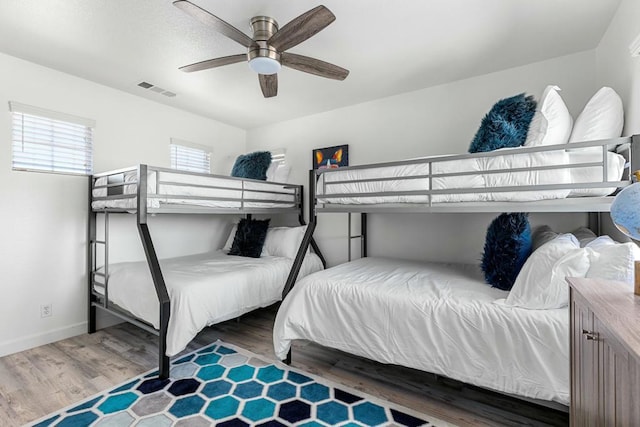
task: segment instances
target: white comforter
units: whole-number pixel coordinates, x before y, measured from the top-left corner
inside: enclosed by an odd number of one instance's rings
[[[207,253],[168,259],[160,261],[171,304],[171,311],[167,336],[167,355],[172,356],[180,352],[206,326],[237,317],[252,310],[272,304],[279,301],[293,261],[287,258],[269,256],[258,258],[231,256],[222,251]],[[158,300],[148,267],[146,262],[128,262],[109,265],[108,297],[110,301],[158,328],[159,324],[159,307]],[[298,278],[322,269],[321,260],[313,253],[306,255]],[[104,288],[98,288],[97,292],[104,293]]]
[[[436,190],[445,192],[431,196],[434,203],[501,201],[531,201],[583,196],[605,196],[614,191],[616,187],[571,190],[569,184],[603,182],[602,167],[597,166],[569,168],[565,166],[602,161],[602,154],[596,150],[557,150],[518,154],[518,148],[497,149],[496,156],[460,159],[453,161],[437,161],[440,157],[427,158],[436,162],[382,166],[371,165],[372,168],[336,170],[321,175],[317,187],[319,203],[362,204],[391,203],[429,203],[428,195],[351,196],[347,193],[369,193]],[[567,189],[561,189],[509,192],[446,193],[451,189],[486,189],[511,186],[534,186],[546,184],[567,184]],[[625,161],[623,156],[607,151],[607,181],[618,181],[622,177]],[[520,171],[514,169],[563,165],[556,169]],[[346,196],[323,199],[322,195],[341,195]],[[450,173],[464,173],[458,176],[436,176]],[[429,173],[433,174],[431,186],[427,177]],[[393,179],[405,177],[418,177],[410,179]],[[363,182],[347,182],[355,180],[367,180]],[[502,170],[507,172],[486,173]],[[333,181],[341,181],[336,184],[329,184]]]
[[[274,346],[277,357],[284,359],[293,340],[304,339],[385,363],[405,366],[443,375],[468,383],[526,397],[559,402],[569,405],[569,309],[545,310],[529,310],[494,304],[495,300],[506,297],[507,293],[485,284],[478,267],[469,265],[422,263],[376,258],[364,258],[313,274],[300,281],[282,303],[276,318],[274,329]]]

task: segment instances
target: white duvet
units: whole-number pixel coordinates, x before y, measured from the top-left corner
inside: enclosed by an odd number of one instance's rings
[[[171,303],[171,310],[167,336],[167,355],[172,356],[180,352],[204,327],[236,317],[260,307],[264,307],[279,301],[293,261],[287,258],[270,256],[255,258],[231,256],[222,251],[161,260],[161,266]],[[126,262],[109,265],[108,297],[109,301],[159,329],[159,304],[148,266],[146,262]],[[299,278],[322,269],[321,261],[314,253],[306,256],[299,274]],[[95,288],[99,293],[104,294],[104,288]]]
[[[582,196],[605,196],[614,191],[616,187],[571,190],[570,188],[564,189],[506,192],[453,193],[447,191],[461,189],[489,189],[498,187],[555,184],[567,184],[603,182],[603,168],[599,166],[570,168],[566,166],[602,161],[602,153],[592,150],[557,150],[517,154],[518,148],[508,148],[495,151],[503,154],[487,157],[466,158],[450,161],[437,161],[438,157],[429,158],[436,161],[380,167],[372,164],[370,168],[337,170],[321,174],[317,185],[318,203],[363,204],[390,203],[429,203],[429,197],[425,195],[352,196],[348,193],[369,193],[436,190],[441,192],[432,195],[432,203],[500,201],[531,201]],[[621,179],[625,163],[623,156],[607,151],[607,181],[617,181]],[[542,166],[565,166],[555,169],[519,171],[518,168],[529,168]],[[322,198],[322,195],[341,195],[345,197]],[[431,187],[428,176],[430,172],[433,176]],[[457,176],[443,176],[452,173],[463,173]],[[392,179],[402,177],[416,177],[409,179]],[[367,180],[363,182],[348,182],[355,180]],[[503,171],[495,173],[486,173],[489,171]]]
[[[411,262],[378,258],[363,258],[307,276],[296,285],[279,308],[274,327],[274,346],[277,357],[285,359],[292,340],[304,339],[381,362],[404,366],[442,375],[471,384],[521,396],[569,404],[569,314],[567,308],[552,310],[530,310],[494,304],[495,300],[505,298],[508,293],[485,284],[478,266]]]

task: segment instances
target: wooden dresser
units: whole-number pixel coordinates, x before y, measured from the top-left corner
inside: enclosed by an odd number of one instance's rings
[[[594,279],[580,279],[570,278],[570,300],[571,356],[571,426],[640,426],[640,297],[633,294],[633,286],[618,282]]]

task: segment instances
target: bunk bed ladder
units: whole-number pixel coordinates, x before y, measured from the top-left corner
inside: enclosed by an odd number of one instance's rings
[[[137,220],[137,226],[151,274],[158,298],[160,306],[159,345],[159,379],[165,379],[169,377],[169,368],[170,358],[166,355],[167,333],[170,311],[170,301],[161,269],[148,227],[147,220],[147,165],[139,165],[138,169],[137,202],[138,203],[136,216]]]
[[[88,255],[87,259],[88,283],[88,333],[93,333],[97,331],[96,315],[96,307],[100,306],[108,310],[108,267],[109,263],[108,256],[109,216],[108,212],[104,214],[104,223],[103,240],[99,240],[97,236],[97,214],[89,205],[88,234]],[[99,273],[97,263],[97,245],[103,245],[103,271]],[[101,304],[94,292],[96,284],[102,285],[104,288],[103,300]],[[92,191],[92,177],[90,177],[90,191]],[[102,278],[102,281],[96,281],[97,276]],[[91,205],[91,194],[88,201]]]
[[[95,263],[95,250],[94,246],[96,241],[96,229],[97,215],[93,210],[91,204],[92,200],[93,182],[93,177],[90,175],[88,179],[89,183],[88,188],[89,192],[88,197],[88,211],[89,215],[87,227],[87,239],[88,243],[87,248],[87,266],[88,298],[88,333],[91,334],[96,332],[96,308],[93,304],[96,299],[93,294],[93,290]]]
[[[348,250],[347,248],[348,256],[348,261],[352,261],[352,239],[360,239],[361,257],[367,257],[367,214],[363,212],[360,215],[360,234],[356,235],[352,235],[352,214],[350,211],[348,214]]]

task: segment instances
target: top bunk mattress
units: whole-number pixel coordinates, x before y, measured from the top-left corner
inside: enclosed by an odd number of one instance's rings
[[[274,345],[276,356],[282,359],[286,356],[292,340],[304,339],[381,362],[404,366],[447,376],[467,383],[521,396],[569,404],[569,316],[567,308],[548,310],[529,310],[495,303],[509,293],[486,285],[478,265],[424,263],[371,257],[360,259],[312,274],[299,281],[282,303],[274,324]]]
[[[494,151],[492,156],[459,158],[449,161],[443,156],[419,159],[402,164],[377,166],[373,165],[321,173],[316,188],[318,204],[332,204],[439,203],[472,202],[522,202],[585,196],[592,197],[605,196],[615,191],[618,185],[595,188],[579,188],[579,184],[590,183],[616,182],[622,178],[626,162],[624,157],[616,153],[607,151],[605,166],[602,160],[602,149],[595,148],[543,151],[519,153],[520,148],[509,148]],[[561,189],[547,189],[523,188],[529,186],[539,186],[565,184]],[[524,187],[518,191],[486,191],[501,187]],[[432,194],[403,194],[416,191],[423,192],[428,191]]]
[[[196,206],[210,208],[292,208],[296,206],[297,195],[295,186],[279,183],[265,182],[212,175],[194,174],[149,167],[146,186],[147,208],[158,209],[169,206]],[[138,174],[137,169],[131,169],[126,171],[97,177],[93,182],[92,191],[92,206],[93,210],[108,209],[133,210],[137,208],[137,188]]]

